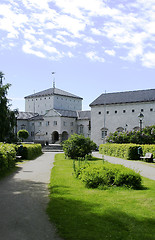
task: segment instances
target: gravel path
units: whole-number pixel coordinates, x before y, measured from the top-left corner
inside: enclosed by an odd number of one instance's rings
[[[104,155],[104,159],[109,162],[116,164],[121,164],[125,166],[126,167],[128,167],[135,170],[136,172],[140,172],[141,175],[145,177],[150,179],[155,180],[155,163],[145,163],[138,161],[134,161],[126,160],[119,158],[108,156]],[[95,157],[102,158],[102,154],[99,154],[99,152],[93,152],[93,156]]]
[[[55,153],[47,152],[35,160],[19,164],[19,168],[17,172],[7,177],[0,181],[0,239],[5,240],[60,240],[60,238],[56,235],[54,226],[49,222],[48,216],[46,213],[46,209],[48,202],[48,184],[50,180],[50,175],[51,169],[53,165],[54,157]]]

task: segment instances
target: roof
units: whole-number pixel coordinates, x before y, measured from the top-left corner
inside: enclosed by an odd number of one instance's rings
[[[25,120],[32,119],[30,118],[40,115],[38,113],[26,112],[19,112],[18,115],[17,119],[20,120]]]
[[[124,92],[106,93],[102,94],[97,98],[90,104],[91,108],[93,106],[100,105],[109,104],[107,105],[114,104],[132,103],[139,102],[148,102],[155,101],[155,89],[147,89],[149,90],[145,90],[129,91]]]
[[[69,97],[75,98],[82,99],[81,97],[75,95],[59,89],[57,88],[49,88],[49,89],[41,91],[37,93],[32,94],[25,97],[25,99],[30,98],[41,97],[46,96],[57,95]]]
[[[75,111],[67,110],[63,110],[55,109],[60,115],[62,117],[66,117],[77,118],[77,112]]]
[[[79,111],[77,112],[78,116],[78,119],[81,120],[87,120],[91,119],[91,111]]]

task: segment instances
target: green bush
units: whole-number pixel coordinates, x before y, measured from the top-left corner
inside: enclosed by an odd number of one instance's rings
[[[85,138],[83,135],[73,134],[68,140],[64,141],[63,146],[63,150],[65,154],[65,156],[73,159],[77,159],[79,157],[85,157],[87,155],[91,154],[93,150],[94,150],[98,147],[97,146],[94,142],[89,139],[91,138]]]
[[[104,163],[102,167],[101,166],[97,166],[91,165],[85,168],[81,171],[80,176],[81,180],[85,183],[86,187],[90,188],[94,188],[108,186],[108,187],[113,186],[122,186],[129,187],[134,189],[138,189],[142,186],[141,184],[142,180],[140,174],[135,172],[135,171],[125,167],[121,165],[114,164]]]
[[[20,144],[20,146],[18,146],[18,150],[20,147],[19,154],[20,156],[21,154],[22,158],[22,159],[29,160],[33,159],[41,155],[42,153],[42,149],[41,144],[25,144],[21,145],[23,146],[22,148]]]
[[[18,137],[23,140],[23,139],[27,139],[29,136],[29,134],[27,130],[23,129],[21,130],[19,130],[17,134]]]
[[[0,143],[0,173],[6,172],[8,170],[14,167],[15,166],[16,158],[16,149],[15,145],[12,144],[8,144]]]
[[[147,144],[143,145],[129,144],[117,144],[107,143],[105,144],[101,144],[99,147],[99,152],[102,154],[112,156],[129,160],[140,160],[140,157],[138,153],[138,148],[140,147],[142,148],[143,156],[148,152],[152,153],[155,159],[155,145],[153,144],[151,145]]]
[[[141,145],[131,144],[116,144],[109,143],[105,144],[101,144],[99,147],[99,152],[102,154],[112,156],[129,160],[138,160],[139,158],[138,151],[138,147]]]
[[[107,142],[112,143],[127,143],[144,144],[154,144],[155,142],[155,125],[151,126],[149,126],[142,129],[142,131],[138,131],[136,130],[128,132],[119,132],[117,131],[113,133],[109,133],[111,134],[106,138]]]

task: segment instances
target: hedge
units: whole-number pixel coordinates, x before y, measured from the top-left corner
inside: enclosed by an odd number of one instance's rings
[[[22,145],[18,146],[18,151],[17,149],[18,155],[22,156],[22,159],[29,160],[33,159],[41,155],[42,153],[42,149],[41,144],[23,144],[21,148],[21,146]]]
[[[0,173],[3,173],[10,169],[14,167],[16,162],[16,149],[15,145],[11,144],[8,144],[0,143]]]
[[[121,158],[129,160],[137,160],[141,159],[138,157],[140,157],[138,153],[138,148],[141,147],[143,152],[143,156],[148,152],[152,153],[155,158],[155,146],[154,144],[150,145],[148,144],[144,145],[130,144],[116,144],[108,143],[106,144],[101,144],[99,148],[99,152],[102,154],[112,156]]]
[[[83,169],[78,177],[84,182],[85,186],[89,188],[95,188],[109,186],[107,187],[116,186],[122,186],[131,188],[136,189],[140,189],[142,186],[142,179],[139,173],[137,173],[133,170],[125,167],[121,165],[117,164],[104,163],[103,166],[98,166],[92,165],[88,166]]]

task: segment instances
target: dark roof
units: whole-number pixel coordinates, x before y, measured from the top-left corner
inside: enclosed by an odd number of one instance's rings
[[[91,106],[101,105],[108,104],[118,104],[129,103],[142,102],[146,102],[155,101],[155,89],[149,89],[147,90],[128,91],[124,92],[106,93],[102,94],[89,105]]]
[[[55,109],[60,115],[62,117],[66,117],[77,118],[77,112],[75,111],[67,110],[63,110]]]
[[[37,93],[32,94],[25,97],[25,99],[28,98],[41,97],[45,96],[58,95],[62,96],[71,97],[75,98],[82,99],[82,98],[75,95],[59,89],[57,88],[49,88],[49,89],[41,91]]]
[[[25,120],[32,119],[30,118],[40,115],[38,113],[26,112],[19,112],[18,115],[17,119],[20,120]]]
[[[91,117],[91,111],[79,111],[77,112],[78,116],[78,119],[81,120],[89,120]]]

